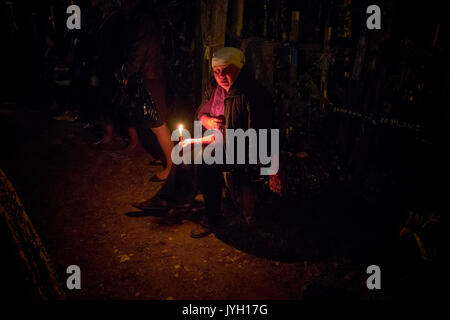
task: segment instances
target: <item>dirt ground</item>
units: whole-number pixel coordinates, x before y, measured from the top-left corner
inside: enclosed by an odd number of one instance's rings
[[[370,238],[370,232],[358,226],[345,230],[336,225],[348,225],[356,216],[346,217],[320,214],[319,206],[288,212],[278,205],[268,206],[256,224],[249,226],[231,209],[226,210],[229,224],[215,234],[201,239],[193,239],[188,235],[200,217],[200,212],[176,212],[170,217],[142,213],[133,208],[130,203],[150,198],[161,185],[147,180],[160,168],[148,165],[153,156],[143,149],[132,155],[122,154],[119,143],[115,148],[106,149],[93,145],[99,135],[98,129],[83,129],[74,123],[59,122],[42,113],[5,104],[1,107],[0,122],[2,156],[0,165],[15,186],[30,217],[48,252],[57,274],[64,286],[66,278],[66,268],[70,265],[79,265],[82,272],[82,290],[65,290],[69,299],[301,299],[304,285],[317,284],[343,290],[349,295],[360,297],[366,274],[361,260],[353,259],[353,253],[363,251],[364,239]]]

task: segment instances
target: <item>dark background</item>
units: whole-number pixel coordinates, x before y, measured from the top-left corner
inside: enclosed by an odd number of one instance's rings
[[[270,213],[297,217],[294,209],[300,205],[310,208],[318,208],[316,197],[321,197],[320,203],[329,202],[328,211],[338,202],[332,220],[326,215],[319,218],[326,225],[313,230],[326,233],[332,228],[340,228],[345,235],[345,225],[354,223],[354,227],[369,226],[375,230],[368,245],[375,248],[377,260],[389,266],[396,265],[392,278],[410,277],[406,265],[423,276],[438,279],[443,266],[448,265],[448,254],[442,240],[448,228],[448,146],[449,40],[448,2],[435,0],[426,2],[333,0],[328,1],[246,0],[243,5],[242,30],[235,33],[239,18],[236,14],[240,1],[229,0],[225,29],[214,24],[216,2],[203,0],[193,1],[152,1],[153,11],[161,21],[170,113],[169,126],[174,129],[179,120],[191,117],[201,97],[202,80],[209,76],[208,62],[203,59],[206,45],[222,33],[225,44],[245,48],[248,64],[257,80],[272,93],[274,101],[273,115],[281,134],[282,165],[279,173],[281,189],[276,196],[290,203],[283,209],[274,209]],[[23,203],[32,217],[34,205],[32,194],[27,194],[22,169],[29,164],[26,150],[21,147],[30,137],[49,128],[45,119],[65,110],[86,110],[90,97],[84,90],[55,86],[55,65],[70,67],[69,78],[83,79],[77,72],[83,57],[90,54],[87,39],[98,18],[98,11],[87,1],[74,1],[82,10],[82,29],[69,31],[66,27],[68,1],[1,1],[2,80],[0,90],[4,113],[2,123],[2,167],[19,190],[24,189]],[[381,30],[367,30],[366,25],[366,7],[373,3],[381,7]],[[13,125],[6,113],[26,109],[38,125],[30,129],[27,122],[17,122],[24,127]],[[426,244],[430,260],[424,262],[413,236],[400,237],[401,230],[414,230]],[[52,52],[45,58],[47,36],[55,43]],[[310,160],[301,163],[296,155],[300,152],[307,152]],[[417,289],[416,294],[435,290],[430,281],[426,289]],[[54,10],[55,30],[49,21],[50,7]],[[367,262],[367,258],[358,251],[354,260]],[[298,11],[300,18],[297,24],[292,21],[293,13]],[[237,240],[228,242],[239,248],[239,234]],[[348,234],[349,242],[361,240]],[[335,219],[338,223],[331,227],[326,223]],[[33,187],[46,189],[44,182]],[[275,256],[284,249],[274,248]],[[40,225],[37,213],[33,223]],[[40,232],[47,233],[46,227],[41,227]]]

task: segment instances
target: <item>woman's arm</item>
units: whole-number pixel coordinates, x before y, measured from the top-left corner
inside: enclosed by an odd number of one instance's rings
[[[205,136],[201,138],[186,139],[180,142],[180,145],[184,148],[190,145],[195,144],[209,144],[214,142],[215,140],[214,135],[208,135],[210,136]]]

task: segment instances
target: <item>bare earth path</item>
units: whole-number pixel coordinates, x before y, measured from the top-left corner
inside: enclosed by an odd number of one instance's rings
[[[148,166],[152,156],[142,149],[133,156],[126,156],[117,151],[107,150],[92,146],[95,136],[93,131],[79,128],[74,124],[54,121],[40,114],[24,110],[18,112],[10,105],[3,106],[0,114],[1,134],[1,167],[13,182],[36,229],[47,249],[61,282],[65,283],[67,265],[79,265],[82,272],[82,290],[67,291],[68,298],[97,299],[299,299],[301,290],[305,284],[316,281],[326,284],[357,290],[361,281],[353,270],[343,260],[333,256],[314,261],[303,259],[284,261],[253,254],[228,243],[213,235],[198,240],[188,237],[199,213],[190,213],[176,221],[169,223],[163,218],[139,215],[129,203],[145,199],[154,194],[160,185],[147,180],[159,168]],[[252,233],[243,230],[240,237],[252,237]],[[276,237],[267,232],[267,239],[277,241]]]

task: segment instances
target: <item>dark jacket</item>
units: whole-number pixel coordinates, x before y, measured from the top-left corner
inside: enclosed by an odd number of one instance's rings
[[[272,128],[272,102],[272,98],[268,92],[262,86],[258,84],[256,80],[252,79],[244,67],[230,89],[224,100],[224,105],[225,129],[236,129],[240,128],[244,130],[251,128],[257,129],[264,128],[268,129]],[[213,77],[208,84],[203,94],[202,102],[196,113],[196,119],[199,119],[202,107],[210,98],[218,84]]]
[[[250,128],[256,129],[273,129],[272,115],[273,109],[273,101],[271,95],[255,80],[251,78],[244,67],[235,82],[230,89],[224,100],[224,112],[225,122],[224,129],[242,129],[245,131]],[[233,181],[237,184],[246,184],[251,183],[252,176],[259,175],[258,166],[250,165],[247,160],[245,165],[238,165],[236,161],[237,153],[235,149],[235,165],[229,166],[225,166],[224,170],[231,171],[234,175]],[[205,89],[203,96],[202,102],[196,113],[196,119],[201,118],[201,111],[203,106],[210,98],[218,84],[213,77]],[[226,136],[224,133],[224,147],[226,147]],[[248,141],[246,141],[246,150],[248,150]]]

